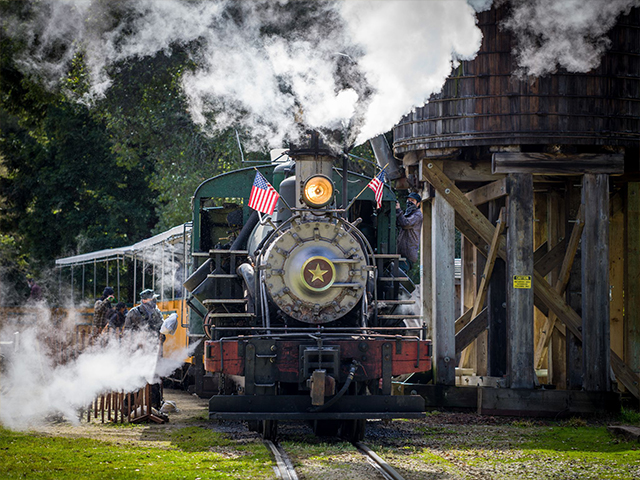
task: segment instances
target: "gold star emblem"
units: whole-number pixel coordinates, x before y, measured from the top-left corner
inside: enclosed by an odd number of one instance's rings
[[[311,282],[315,282],[317,280],[321,280],[319,281],[324,282],[324,274],[328,272],[328,270],[322,270],[319,263],[317,263],[315,270],[310,269],[308,270],[312,275],[312,277]]]

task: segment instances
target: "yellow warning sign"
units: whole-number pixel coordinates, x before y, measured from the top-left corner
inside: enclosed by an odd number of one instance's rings
[[[530,289],[532,284],[531,276],[529,275],[514,275],[513,278],[513,288],[518,289]]]

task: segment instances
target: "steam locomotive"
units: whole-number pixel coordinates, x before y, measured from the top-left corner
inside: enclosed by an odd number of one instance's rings
[[[420,317],[406,312],[413,304],[409,294],[414,285],[399,267],[400,257],[396,252],[395,197],[388,185],[384,187],[382,206],[378,211],[373,190],[367,188],[369,178],[338,167],[339,159],[317,134],[310,134],[303,146],[290,147],[287,160],[256,168],[281,194],[272,216],[263,216],[247,206],[256,169],[247,168],[219,175],[200,184],[193,198],[193,223],[191,245],[194,266],[185,286],[190,293],[190,334],[194,339],[204,335],[204,369],[219,378],[218,391],[209,401],[209,419],[244,420],[267,439],[276,437],[278,420],[302,420],[310,422],[316,435],[338,435],[353,441],[363,438],[366,419],[415,418],[424,414],[423,397],[392,395],[392,377],[431,370],[431,343],[418,323],[409,326],[406,320]]]

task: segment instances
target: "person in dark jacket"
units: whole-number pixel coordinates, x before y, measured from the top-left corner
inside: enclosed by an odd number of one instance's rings
[[[121,333],[123,329],[125,322],[127,311],[126,304],[122,302],[118,302],[109,317],[107,325],[110,332],[117,333]]]
[[[164,335],[160,334],[160,329],[163,322],[163,316],[156,304],[156,298],[158,297],[152,289],[145,289],[140,294],[141,304],[131,309],[126,315],[125,320],[123,334],[133,331],[146,330],[155,334],[158,339],[158,357],[163,357],[163,343],[165,339]],[[162,379],[158,377],[151,385],[151,398],[153,407],[159,410],[163,398],[161,382],[162,384]]]
[[[407,209],[403,212],[398,201],[396,204],[396,223],[400,230],[397,241],[397,250],[399,254],[406,259],[406,262],[401,262],[400,267],[407,272],[412,269],[413,264],[419,259],[420,236],[423,217],[420,207],[421,199],[420,195],[412,192],[407,196]]]
[[[28,299],[30,301],[40,301],[43,299],[42,295],[42,291],[41,287],[37,284],[33,278],[29,277],[27,280],[29,286],[30,292]]]
[[[101,333],[107,323],[109,316],[112,314],[113,310],[111,303],[115,298],[114,295],[114,289],[111,287],[106,287],[103,292],[103,295],[95,302],[94,309],[94,318],[93,322],[96,335]]]
[[[124,327],[125,330],[137,330],[144,328],[157,334],[160,335],[159,331],[163,321],[163,317],[161,312],[156,305],[156,300],[157,296],[152,289],[146,289],[140,293],[141,304],[131,309],[126,315]]]

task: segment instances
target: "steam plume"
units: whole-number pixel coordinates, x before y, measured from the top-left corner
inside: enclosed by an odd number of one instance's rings
[[[505,23],[505,27],[513,32],[517,40],[517,46],[515,52],[520,69],[517,73],[521,76],[529,75],[538,76],[556,72],[560,66],[570,72],[587,72],[598,66],[602,55],[611,43],[606,34],[614,25],[619,15],[629,13],[631,7],[640,7],[640,0],[561,0],[511,0],[512,13]]]
[[[308,128],[342,132],[346,143],[361,142],[376,134],[389,130],[399,118],[440,88],[454,60],[472,57],[480,45],[481,35],[475,24],[474,9],[463,0],[404,1],[239,1],[123,0],[116,2],[97,0],[45,0],[29,4],[30,12],[8,26],[9,33],[24,39],[29,50],[21,59],[21,66],[51,86],[60,84],[76,52],[82,51],[90,73],[91,89],[81,100],[90,103],[102,98],[112,81],[110,76],[121,62],[161,53],[169,55],[178,45],[189,52],[196,67],[182,79],[192,118],[208,130],[220,130],[230,126],[242,127],[259,140],[273,147],[280,147],[286,138]],[[487,1],[472,0],[479,5]]]
[[[80,410],[90,404],[98,395],[113,391],[133,392],[146,384],[158,381],[158,377],[168,376],[182,364],[184,358],[193,354],[185,349],[167,358],[158,358],[158,344],[156,335],[146,332],[135,332],[125,337],[120,341],[114,339],[87,348],[66,362],[61,361],[61,355],[68,355],[74,352],[75,344],[65,332],[74,331],[58,323],[50,317],[50,310],[42,305],[33,316],[20,324],[11,324],[2,318],[4,326],[0,332],[0,339],[4,341],[17,339],[18,347],[2,345],[2,370],[0,374],[0,424],[13,429],[24,429],[44,423],[50,415],[60,415],[70,422],[77,423]]]

